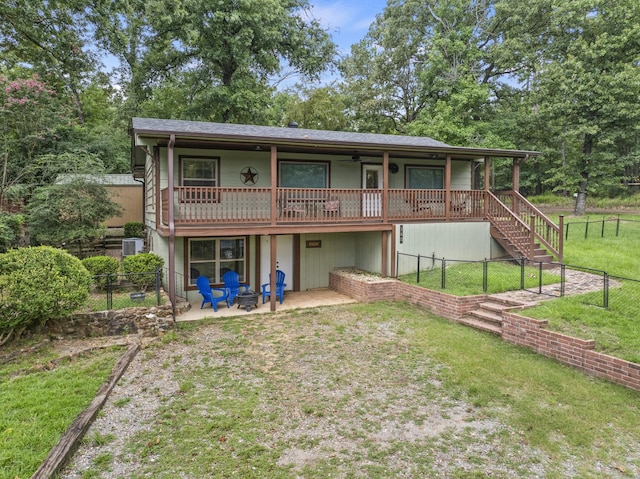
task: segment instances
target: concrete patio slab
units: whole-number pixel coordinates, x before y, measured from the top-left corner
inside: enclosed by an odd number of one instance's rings
[[[322,306],[356,303],[358,301],[329,289],[324,288],[298,292],[288,291],[285,292],[283,304],[276,302],[276,312],[297,309],[310,308]],[[202,300],[201,296],[196,297],[190,298],[191,308],[184,313],[176,316],[176,321],[191,321],[198,320],[208,317],[217,317],[244,316],[269,313],[271,312],[269,300],[263,305],[261,295],[258,300],[258,307],[248,311],[235,305],[228,308],[222,303],[218,304],[218,310],[216,313],[210,305],[206,305],[202,310],[200,307]]]

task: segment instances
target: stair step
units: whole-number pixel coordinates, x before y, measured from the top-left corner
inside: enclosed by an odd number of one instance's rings
[[[501,326],[496,325],[492,323],[489,323],[479,320],[472,318],[466,317],[458,320],[459,323],[469,326],[476,329],[488,332],[499,335],[503,334]]]
[[[503,311],[507,310],[515,306],[511,304],[506,304],[505,302],[499,301],[491,301],[489,302],[484,302],[479,305],[481,310],[491,311],[499,314]]]
[[[477,309],[479,310],[470,311],[467,316],[471,316],[475,319],[478,319],[485,322],[501,325],[502,321],[502,315],[491,311],[482,309]]]

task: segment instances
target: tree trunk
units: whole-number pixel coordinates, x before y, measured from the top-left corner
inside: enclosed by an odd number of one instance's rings
[[[583,146],[583,151],[582,166],[580,174],[582,178],[579,184],[579,190],[577,194],[574,213],[577,216],[584,216],[586,211],[587,193],[587,189],[589,182],[589,166],[590,156],[592,152],[593,138],[587,134],[584,139]]]

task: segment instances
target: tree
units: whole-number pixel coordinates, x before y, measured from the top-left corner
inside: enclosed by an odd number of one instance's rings
[[[588,194],[620,182],[624,170],[636,152],[640,114],[637,103],[640,96],[640,26],[637,21],[640,11],[640,4],[631,0],[583,0],[571,2],[540,0],[529,4],[528,8],[536,16],[542,10],[549,16],[544,28],[521,45],[538,58],[531,71],[532,94],[538,113],[544,121],[551,123],[561,135],[563,147],[562,163],[554,169],[557,187],[577,192],[575,214],[584,215]]]
[[[109,195],[105,187],[89,176],[79,175],[67,182],[55,184],[38,189],[32,198],[28,206],[30,232],[36,242],[52,245],[57,245],[77,243],[79,247],[101,236],[104,231],[103,223],[107,219],[121,213],[120,208],[110,200]]]
[[[392,132],[431,133],[437,138],[446,137],[482,115],[482,106],[489,101],[492,82],[506,72],[490,61],[492,50],[498,42],[498,32],[491,28],[493,3],[488,0],[443,0],[426,3],[418,0],[396,0],[390,2],[382,14],[377,17],[364,40],[352,47],[351,55],[342,62],[341,69],[345,79],[345,88],[354,100],[352,106],[360,129]],[[468,143],[468,135],[454,135],[453,143]],[[407,128],[416,121],[423,123],[418,132]]]
[[[291,90],[278,95],[274,103],[279,104],[282,109],[281,116],[276,123],[283,126],[295,121],[299,127],[312,129],[342,131],[347,130],[349,126],[349,121],[346,115],[346,106],[344,96],[335,88],[331,86],[314,88],[301,87],[296,91]]]
[[[176,6],[172,1],[171,8],[175,14],[164,28],[176,31],[176,38],[183,47],[183,53],[188,60],[180,76],[190,94],[186,116],[191,118],[227,122],[264,123],[269,102],[274,90],[271,82],[288,67],[308,79],[316,79],[332,60],[336,47],[316,20],[305,21],[303,15],[309,7],[307,0],[269,0],[221,1],[214,4],[204,0],[184,0]]]
[[[6,67],[10,68],[19,65],[29,65],[32,70],[46,80],[57,91],[66,90],[73,100],[76,112],[76,116],[80,123],[85,120],[80,95],[82,84],[95,71],[96,65],[95,53],[87,46],[90,42],[89,29],[83,10],[85,4],[71,0],[6,0],[0,4],[0,51]]]
[[[35,157],[53,146],[65,129],[69,128],[72,121],[70,114],[69,104],[59,98],[56,91],[38,77],[10,79],[0,74],[0,204],[1,209],[7,194],[23,183]],[[22,192],[13,197],[24,196]]]

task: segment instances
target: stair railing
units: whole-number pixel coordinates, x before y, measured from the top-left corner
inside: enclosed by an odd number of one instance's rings
[[[487,217],[491,223],[505,238],[509,240],[522,255],[532,260],[534,253],[531,240],[531,231],[529,226],[495,195],[487,191],[486,211]]]
[[[551,253],[561,262],[563,257],[563,216],[560,216],[559,225],[557,225],[544,215],[542,212],[516,191],[507,191],[503,192],[496,192],[495,195],[501,202],[509,208],[525,222],[530,221],[533,225],[533,231],[536,239]]]

